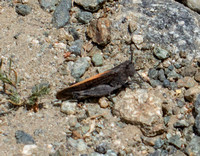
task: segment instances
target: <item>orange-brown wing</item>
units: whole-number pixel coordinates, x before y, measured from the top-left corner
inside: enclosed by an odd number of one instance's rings
[[[91,77],[80,82],[76,83],[75,84],[68,87],[58,92],[56,96],[58,100],[59,99],[67,99],[72,96],[72,92],[77,91],[79,91],[89,89],[96,86],[100,84],[109,83],[113,78],[114,76],[115,78],[115,72],[113,70],[109,70],[104,72]]]

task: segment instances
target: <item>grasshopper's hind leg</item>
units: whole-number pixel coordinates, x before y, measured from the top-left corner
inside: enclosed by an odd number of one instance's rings
[[[86,90],[74,92],[73,94],[74,98],[79,99],[93,97],[100,97],[109,95],[115,90],[121,87],[122,86],[115,86],[115,87],[108,85],[99,85],[97,86]]]

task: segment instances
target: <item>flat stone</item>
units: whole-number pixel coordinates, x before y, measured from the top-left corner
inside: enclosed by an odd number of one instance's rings
[[[189,122],[188,124],[185,120],[182,120],[178,121],[172,125],[176,128],[184,128],[189,126]]]
[[[75,78],[80,78],[86,71],[89,67],[88,59],[86,58],[79,58],[73,65],[71,72],[71,75]]]
[[[194,78],[193,77],[189,77],[187,76],[183,78],[178,80],[177,83],[178,88],[185,87],[186,88],[190,88],[195,86],[199,84],[194,80]]]
[[[159,47],[158,47],[154,49],[153,53],[158,59],[163,60],[168,58],[169,56],[169,52],[168,51],[163,49]]]
[[[17,143],[18,143],[27,144],[25,145],[30,144],[35,144],[35,142],[31,135],[28,134],[23,131],[19,130],[18,129],[15,133],[15,137],[17,141]]]
[[[56,10],[54,12],[52,22],[55,27],[58,28],[64,27],[68,22],[70,18],[69,10],[71,9],[71,0],[61,0],[57,7],[56,6]]]
[[[103,58],[102,54],[98,53],[95,53],[92,57],[92,62],[93,62],[95,66],[102,66],[103,64]]]
[[[98,10],[102,7],[103,3],[107,0],[75,0],[74,2],[79,5],[83,7],[85,10],[89,11],[94,12]]]
[[[17,4],[15,10],[16,8],[16,12],[20,15],[25,16],[31,13],[31,9],[32,11],[31,7],[25,4]]]
[[[183,143],[181,141],[179,136],[177,135],[173,135],[175,136],[171,136],[168,141],[169,143],[180,149]]]
[[[113,112],[122,119],[132,124],[138,125],[141,129],[145,136],[155,136],[155,135],[163,133],[164,131],[163,119],[162,114],[162,107],[163,97],[160,90],[158,89],[152,90],[148,90],[140,89],[132,91],[130,89],[126,89],[126,91],[125,92],[121,92],[118,96],[114,98],[115,105],[113,109]]]
[[[85,11],[81,11],[83,12],[80,12],[77,16],[78,21],[84,24],[85,24],[89,23],[92,19],[93,17],[92,13]]]
[[[69,51],[77,55],[81,55],[82,44],[82,40],[77,40],[74,42],[73,43],[69,48]]]
[[[33,155],[33,152],[34,154],[37,148],[37,145],[32,144],[34,145],[26,145],[23,147],[22,154],[25,155]]]
[[[91,21],[90,24],[87,29],[87,35],[91,38],[93,42],[98,43],[96,44],[104,46],[106,45],[110,42],[111,38],[111,23],[109,19],[105,18],[99,18],[101,19]]]
[[[193,86],[195,87],[189,88],[189,89],[185,91],[184,96],[188,101],[192,102],[196,99],[198,94],[200,94],[200,85],[196,86]]]
[[[132,38],[132,42],[136,44],[142,44],[144,39],[142,35],[133,35]]]

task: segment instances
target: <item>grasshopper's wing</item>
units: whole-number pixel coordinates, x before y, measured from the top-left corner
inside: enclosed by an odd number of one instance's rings
[[[80,91],[92,88],[93,87],[98,86],[100,84],[107,84],[111,81],[112,81],[114,77],[115,77],[117,73],[113,70],[112,69],[104,72],[91,77],[80,82],[76,83],[75,84],[68,87],[60,91],[56,94],[56,98],[59,99],[67,99],[72,98],[73,94],[73,92],[78,91]]]

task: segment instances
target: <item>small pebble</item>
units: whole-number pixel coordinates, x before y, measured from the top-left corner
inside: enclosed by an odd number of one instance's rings
[[[99,103],[101,108],[107,108],[109,105],[108,99],[105,97],[103,97],[99,99]]]
[[[182,67],[179,63],[175,63],[174,66],[176,69],[180,69]]]
[[[31,135],[28,134],[23,131],[19,130],[15,132],[15,136],[17,143],[28,144],[35,144],[35,142]]]
[[[181,108],[184,106],[184,102],[180,100],[177,100],[177,106]]]
[[[169,65],[168,68],[171,72],[174,68],[174,66],[173,65]]]
[[[37,145],[25,145],[23,148],[22,153],[23,155],[27,155],[28,156],[34,154],[32,153],[36,153],[33,151],[36,151],[37,147]]]
[[[174,125],[174,128],[181,128],[182,129],[189,126],[189,124],[184,120],[179,120],[181,121],[176,121],[178,122],[174,123],[173,127]]]
[[[99,53],[95,53],[92,57],[92,61],[95,66],[102,66],[103,64],[103,56]]]
[[[166,78],[164,72],[163,68],[162,70],[161,68],[158,73],[158,78],[162,83]]]
[[[39,0],[39,1],[41,8],[49,12],[51,12],[55,10],[56,8],[57,3],[58,5],[58,0]]]
[[[81,40],[77,40],[69,47],[69,51],[75,54],[76,55],[81,55],[82,43],[82,41]]]
[[[75,78],[80,78],[86,71],[89,67],[88,59],[86,58],[79,58],[73,65],[73,67],[71,71],[71,75]]]
[[[108,148],[106,144],[104,143],[99,144],[96,148],[95,151],[99,153],[104,154],[107,152],[107,148]]]
[[[171,71],[167,74],[167,77],[170,81],[170,79],[172,80],[176,79],[175,80],[180,78],[181,76],[178,74],[173,70]]]
[[[170,87],[170,81],[167,79],[166,78],[163,82],[163,87],[168,88]]]
[[[152,69],[149,69],[148,74],[148,76],[152,79],[157,79],[158,75],[158,71],[154,68],[150,68]]]
[[[75,127],[78,122],[76,116],[70,116],[68,121],[69,123],[70,128],[71,127]]]
[[[180,149],[182,144],[182,143],[179,136],[177,135],[173,135],[175,136],[171,136],[168,140],[168,142],[172,145],[173,145],[178,148]]]
[[[76,113],[76,107],[77,103],[76,102],[64,101],[61,106],[61,112],[62,112],[68,115],[71,115]]]
[[[169,52],[159,47],[158,47],[156,48],[155,48],[153,52],[156,57],[161,60],[167,59],[169,56]]]
[[[16,8],[16,12],[20,15],[25,16],[31,13],[31,9],[32,10],[30,6],[22,4],[17,4],[15,10]]]
[[[143,39],[144,40],[142,35],[133,35],[132,38],[132,42],[136,44],[140,44],[143,43]]]
[[[91,12],[95,12],[99,10],[102,6],[103,4],[106,0],[75,0],[75,3],[79,5],[85,9],[86,10]]]
[[[157,149],[161,148],[164,144],[164,141],[163,140],[159,138],[159,140],[158,138],[155,142],[154,148]]]
[[[157,87],[158,86],[163,84],[158,80],[156,80],[150,79],[150,83],[153,88]]]
[[[93,17],[92,13],[85,11],[81,11],[83,12],[80,12],[77,16],[78,21],[84,24],[85,24],[89,23],[92,19]]]

